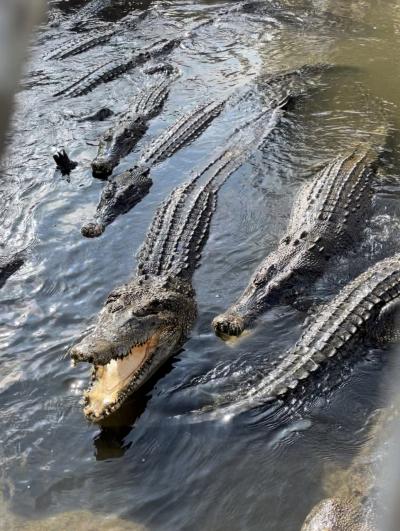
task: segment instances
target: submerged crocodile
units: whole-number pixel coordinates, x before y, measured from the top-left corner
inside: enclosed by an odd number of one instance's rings
[[[58,50],[45,57],[46,60],[58,59],[62,59],[82,53],[96,46],[107,42],[121,30],[107,29],[102,31],[97,30],[89,35],[81,35],[62,44],[58,49]]]
[[[378,522],[383,516],[384,504],[387,508],[387,500],[383,505],[382,481],[382,465],[386,464],[390,451],[396,450],[396,442],[392,435],[394,430],[398,432],[400,416],[400,397],[397,396],[394,405],[376,414],[369,435],[369,439],[355,458],[348,470],[338,470],[334,477],[330,478],[328,491],[330,497],[323,500],[314,507],[307,517],[301,531],[379,531],[380,527]]]
[[[213,327],[217,334],[222,335],[238,336],[255,321],[258,316],[269,307],[282,303],[293,303],[300,292],[304,290],[323,273],[330,258],[341,253],[356,244],[371,203],[373,175],[379,161],[379,151],[373,142],[365,142],[351,149],[329,163],[309,182],[302,187],[294,203],[286,233],[276,248],[257,268],[245,290],[236,302],[226,312],[214,318]]]
[[[106,226],[112,222],[118,216],[127,212],[132,208],[145,196],[152,185],[152,181],[149,176],[149,171],[154,165],[163,161],[200,134],[222,110],[226,100],[201,104],[192,111],[182,117],[150,145],[133,168],[119,175],[110,178],[102,193],[96,212],[94,221],[87,224],[82,228],[82,234],[87,237],[96,237],[102,234]],[[335,65],[323,64],[315,64],[313,65],[304,65],[298,68],[277,73],[260,75],[256,80],[256,84],[264,99],[269,101],[278,100],[285,96],[292,100],[305,93],[309,86],[310,80],[314,80],[316,76],[333,69],[344,68]],[[246,90],[252,90],[253,84]]]
[[[109,61],[98,67],[71,84],[63,88],[52,96],[56,97],[61,96],[76,97],[87,94],[103,83],[111,81],[119,77],[123,74],[150,61],[158,58],[170,52],[174,49],[181,45],[184,40],[192,36],[193,32],[203,25],[211,23],[208,21],[196,25],[187,32],[181,36],[169,39],[162,39],[156,42],[156,43],[131,54],[124,59],[119,61],[113,60]]]
[[[113,23],[112,26],[101,30],[98,29],[88,34],[79,35],[64,43],[54,52],[46,56],[46,60],[55,59],[64,59],[84,52],[100,44],[104,44],[110,41],[112,37],[122,34],[125,30],[132,30],[137,23],[144,19],[147,15],[147,11],[142,11],[144,12],[133,13],[124,18],[118,23]]]
[[[86,224],[81,229],[82,235],[89,237],[98,237],[104,232],[106,226],[113,222],[120,215],[126,213],[145,197],[152,185],[152,179],[148,176],[151,168],[172,155],[195,138],[219,115],[223,108],[225,100],[202,104],[191,110],[165,131],[146,149],[135,167],[110,178],[103,190],[97,207],[94,221]]]
[[[281,111],[275,107],[262,113],[254,123],[245,127],[234,144],[215,159],[187,183],[175,189],[157,211],[140,253],[136,276],[126,284],[114,290],[109,296],[93,331],[71,350],[72,360],[93,363],[92,382],[91,387],[85,394],[86,405],[84,411],[87,417],[93,420],[100,420],[119,408],[128,396],[134,392],[157,371],[162,364],[181,347],[196,318],[196,301],[191,279],[200,258],[200,254],[207,239],[212,215],[215,210],[218,191],[227,178],[232,174],[275,128],[277,115]]]
[[[138,52],[132,54],[124,60],[118,61],[112,60],[102,65],[61,90],[54,94],[55,97],[62,96],[77,97],[88,93],[95,89],[98,85],[111,81],[119,77],[126,72],[149,61],[157,58],[169,52],[174,48],[180,45],[182,39],[176,39],[162,40]]]
[[[72,20],[70,26],[71,29],[77,29],[84,25],[94,22],[104,10],[112,6],[114,0],[89,0],[85,5],[77,10],[72,17]]]
[[[262,397],[262,401],[271,401],[284,398],[298,388],[302,388],[316,371],[327,371],[326,366],[333,364],[350,353],[357,342],[366,339],[382,342],[398,340],[398,331],[396,325],[396,318],[400,305],[400,253],[380,261],[345,286],[340,293],[313,315],[311,322],[295,345],[266,377],[257,388],[251,391],[251,395]]]
[[[112,174],[113,170],[119,163],[121,158],[129,154],[137,143],[144,135],[148,127],[148,121],[156,116],[161,110],[168,95],[171,82],[171,77],[164,77],[156,84],[149,89],[143,90],[131,103],[128,110],[123,115],[119,117],[118,122],[107,130],[102,137],[99,144],[98,153],[92,164],[93,177],[105,179]]]

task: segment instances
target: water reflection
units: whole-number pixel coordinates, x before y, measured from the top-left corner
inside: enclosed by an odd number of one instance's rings
[[[266,21],[267,15],[226,15],[198,31],[198,35],[167,57],[182,69],[163,114],[153,122],[143,143],[120,166],[121,171],[133,165],[142,145],[176,119],[177,115],[211,95],[222,96],[262,72],[274,72],[308,63],[324,62],[359,67],[359,72],[331,72],[298,104],[277,136],[223,187],[201,266],[194,276],[200,315],[190,341],[146,389],[104,427],[89,425],[83,418],[78,396],[88,377],[85,367],[72,369],[63,356],[99,310],[112,288],[128,279],[135,266],[134,255],[161,200],[196,167],[203,165],[237,117],[232,110],[191,146],[156,168],[152,192],[134,211],[120,218],[101,241],[84,241],[79,227],[94,211],[101,185],[91,179],[89,162],[96,155],[98,138],[110,123],[78,122],[74,117],[86,116],[106,105],[120,113],[145,79],[138,69],[82,98],[55,101],[50,95],[69,80],[122,53],[177,32],[177,28],[226,9],[225,4],[183,2],[133,5],[156,7],[153,17],[122,37],[65,61],[45,62],[44,56],[75,35],[68,25],[76,10],[86,2],[53,2],[62,15],[59,27],[45,27],[38,35],[20,93],[0,188],[1,241],[15,250],[30,246],[29,261],[9,280],[0,293],[4,321],[0,333],[2,352],[0,398],[0,460],[4,484],[10,484],[8,514],[18,521],[22,514],[46,528],[44,517],[82,508],[70,525],[97,523],[107,514],[142,522],[149,529],[268,529],[272,531],[297,530],[311,506],[321,498],[321,480],[326,460],[347,464],[363,442],[360,434],[369,412],[383,403],[378,384],[389,370],[381,350],[360,347],[360,356],[346,374],[340,373],[337,390],[304,401],[306,409],[272,412],[265,406],[243,411],[226,422],[220,418],[202,419],[194,412],[206,404],[215,404],[228,390],[237,401],[299,336],[306,313],[283,306],[264,318],[252,335],[234,345],[224,344],[213,335],[209,323],[241,292],[257,263],[275,246],[286,225],[293,196],[315,166],[330,158],[352,138],[364,136],[388,115],[397,128],[399,98],[398,85],[399,9],[395,2],[308,1],[302,25],[303,1],[290,11],[294,23]],[[342,285],[374,261],[398,249],[398,159],[395,141],[372,218],[359,249],[333,264],[312,294],[318,302],[328,300]],[[79,164],[68,184],[54,174],[53,151],[63,145]],[[101,14],[101,24],[125,16],[130,2],[115,3]],[[62,521],[50,520],[60,529]]]

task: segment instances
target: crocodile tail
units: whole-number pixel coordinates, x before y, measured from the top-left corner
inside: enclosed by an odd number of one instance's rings
[[[148,14],[145,12],[135,12],[128,15],[121,20],[119,24],[114,24],[112,29],[107,29],[103,31],[96,29],[93,33],[69,40],[65,43],[54,53],[49,55],[44,59],[64,59],[71,56],[77,55],[94,47],[100,44],[104,44],[110,40],[114,36],[122,32],[125,27],[132,30],[135,24],[144,18]]]
[[[152,165],[161,162],[174,154],[179,149],[188,144],[201,134],[208,126],[221,112],[227,100],[221,100],[216,102],[209,102],[203,103],[190,111],[180,118],[170,127],[161,134],[156,140],[151,143],[142,156],[140,162],[142,164]]]
[[[132,55],[127,57],[125,60],[117,62],[113,61],[109,61],[98,67],[76,81],[57,92],[52,96],[57,97],[62,95],[72,97],[77,97],[89,93],[102,83],[106,83],[119,77],[124,73],[146,62],[172,50],[176,46],[180,43],[180,39],[169,39],[171,40],[161,41]]]
[[[46,60],[55,59],[64,59],[71,56],[77,55],[94,47],[100,44],[103,44],[109,41],[117,32],[117,30],[114,29],[101,32],[97,31],[87,36],[79,37],[68,41],[55,52],[45,58]]]
[[[77,97],[86,94],[90,92],[99,85],[105,82],[110,81],[121,75],[133,67],[134,59],[129,59],[127,60],[116,63],[113,61],[109,61],[79,79],[73,83],[65,87],[53,95],[55,97],[61,96],[61,95],[69,97]]]

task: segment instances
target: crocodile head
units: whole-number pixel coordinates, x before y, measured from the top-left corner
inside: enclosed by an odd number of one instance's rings
[[[193,289],[188,282],[169,277],[159,277],[143,275],[112,291],[99,315],[97,323],[93,331],[71,349],[71,356],[74,361],[93,364],[91,387],[84,393],[85,403],[84,413],[90,419],[96,421],[103,419],[120,407],[129,395],[137,391],[182,344],[194,321],[196,314],[196,308]]]
[[[92,173],[94,177],[105,180],[112,174],[113,170],[119,163],[121,158],[129,154],[133,147],[146,131],[147,127],[146,123],[141,115],[131,115],[128,113],[116,128],[110,128],[103,136],[100,142],[99,147],[98,154],[92,163]]]
[[[119,215],[127,212],[145,197],[152,185],[152,179],[148,176],[150,168],[138,166],[122,173],[110,179],[103,189],[96,211],[95,220],[84,225],[81,229],[82,235],[90,238],[100,236],[104,231],[106,226],[114,221]]]
[[[324,249],[321,244],[317,247],[313,244],[314,237],[303,230],[292,237],[287,237],[282,240],[276,250],[271,253],[261,264],[254,273],[247,287],[237,301],[225,312],[216,317],[213,321],[213,326],[217,335],[224,336],[238,336],[255,321],[258,316],[268,308],[281,303],[294,303],[299,292],[308,282],[316,277],[322,269],[326,259],[318,249]]]

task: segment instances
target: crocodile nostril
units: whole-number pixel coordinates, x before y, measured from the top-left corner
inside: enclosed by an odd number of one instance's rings
[[[94,359],[92,354],[89,354],[86,350],[82,348],[78,345],[75,346],[70,349],[70,357],[76,362],[82,362],[93,363]]]

